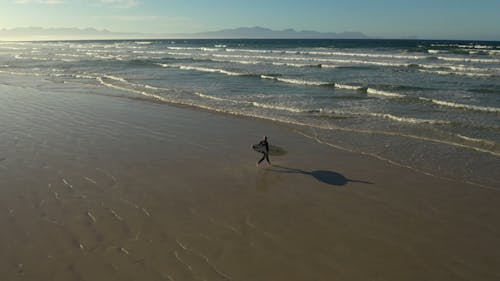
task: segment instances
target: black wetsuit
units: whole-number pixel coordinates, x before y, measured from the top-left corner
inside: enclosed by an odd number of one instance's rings
[[[258,162],[259,165],[264,159],[270,164],[269,155],[269,145],[267,141],[266,140],[262,140],[259,144],[259,145],[263,145],[265,148],[265,152],[263,152],[263,156],[262,157]]]

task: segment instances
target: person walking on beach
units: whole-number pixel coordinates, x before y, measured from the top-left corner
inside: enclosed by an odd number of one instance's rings
[[[264,139],[259,142],[257,146],[261,149],[258,150],[263,154],[262,158],[257,162],[256,166],[258,167],[261,162],[265,159],[267,161],[268,165],[271,165],[271,163],[269,159],[269,145],[267,140],[267,136],[264,136]]]

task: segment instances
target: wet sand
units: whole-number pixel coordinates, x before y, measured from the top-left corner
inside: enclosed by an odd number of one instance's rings
[[[370,157],[322,145],[287,128],[273,123],[117,97],[43,91],[0,85],[0,280],[288,280],[500,280],[500,191],[429,176]],[[255,161],[261,157],[249,148],[264,135],[268,135],[271,143],[287,149],[287,155],[271,158],[274,167],[255,168]]]

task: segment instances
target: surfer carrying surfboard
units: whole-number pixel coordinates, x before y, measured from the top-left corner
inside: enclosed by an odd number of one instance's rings
[[[271,164],[269,158],[269,145],[267,141],[267,136],[264,136],[264,139],[262,140],[257,144],[253,146],[253,148],[254,150],[263,154],[262,158],[257,162],[256,166],[258,167],[261,162],[265,159],[270,166]]]

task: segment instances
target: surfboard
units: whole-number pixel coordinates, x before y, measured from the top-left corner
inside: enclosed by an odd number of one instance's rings
[[[253,150],[260,153],[264,153],[266,152],[265,147],[266,146],[262,143],[256,143],[258,144],[254,144],[252,147]]]
[[[274,156],[281,156],[287,154],[287,152],[284,148],[277,146],[273,145],[269,145],[269,155]],[[265,153],[265,145],[259,143],[254,145],[253,144],[252,149],[255,151],[259,153]]]

